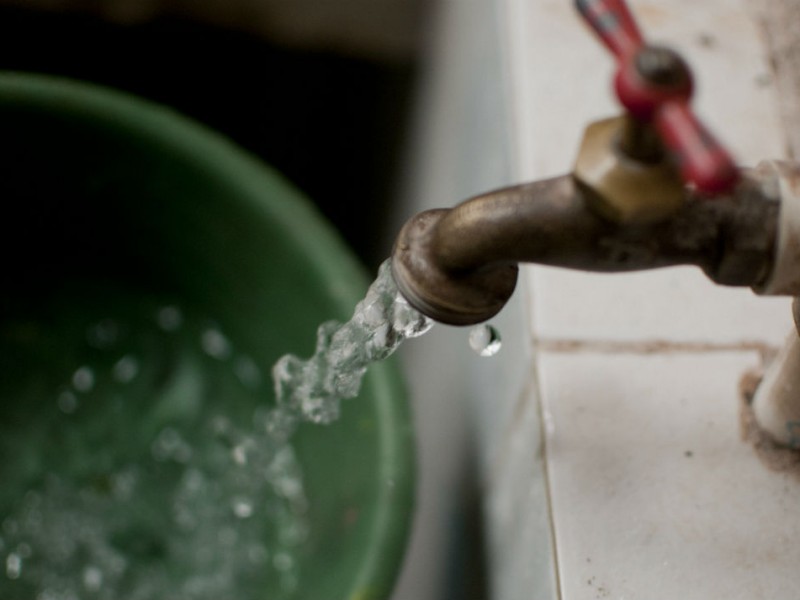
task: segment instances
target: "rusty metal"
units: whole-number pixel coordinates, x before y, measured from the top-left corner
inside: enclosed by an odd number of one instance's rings
[[[444,218],[454,211],[440,209],[421,213],[409,220],[399,234],[392,256],[392,269],[394,278],[401,293],[413,307],[436,321],[453,325],[468,325],[485,321],[500,311],[512,294],[516,284],[518,268],[515,263],[508,261],[487,263],[464,269],[452,268],[443,264],[436,247],[437,230]]]
[[[470,199],[455,208],[426,211],[412,218],[403,228],[394,246],[392,269],[400,290],[413,306],[437,321],[458,325],[478,323],[493,317],[510,297],[515,286],[518,262],[527,262],[599,272],[623,272],[679,265],[697,265],[716,283],[739,286],[757,286],[770,274],[777,231],[778,201],[765,191],[756,173],[746,171],[733,193],[709,202],[684,189],[684,201],[669,219],[649,224],[622,224],[605,218],[592,208],[586,190],[570,175],[503,189]]]
[[[618,150],[622,152],[624,156],[646,165],[662,164],[665,159],[665,152],[662,142],[655,129],[651,124],[646,124],[625,114],[619,127]],[[614,148],[608,151],[613,152]]]

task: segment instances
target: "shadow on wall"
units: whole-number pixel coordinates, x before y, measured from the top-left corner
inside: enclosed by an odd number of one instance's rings
[[[61,75],[104,84],[166,104],[224,134],[278,169],[314,200],[371,269],[382,260],[388,242],[380,238],[382,221],[390,203],[415,79],[417,56],[410,45],[405,51],[382,52],[379,47],[362,46],[329,51],[320,46],[287,46],[239,29],[217,26],[205,20],[163,15],[148,20],[110,21],[90,12],[46,12],[5,5],[0,6],[0,68]]]

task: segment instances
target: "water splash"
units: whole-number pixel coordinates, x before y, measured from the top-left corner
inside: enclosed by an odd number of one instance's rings
[[[371,363],[384,359],[391,355],[404,340],[422,335],[432,327],[433,321],[412,308],[400,294],[391,274],[390,260],[380,266],[378,276],[362,301],[358,304],[350,321],[343,324],[333,321],[322,323],[317,332],[317,343],[314,355],[306,361],[292,355],[286,355],[277,361],[272,371],[278,407],[299,418],[318,423],[327,423],[337,419],[340,409],[340,400],[357,397],[364,374]]]

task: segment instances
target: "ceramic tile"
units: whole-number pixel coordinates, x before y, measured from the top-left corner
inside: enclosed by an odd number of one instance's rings
[[[737,386],[742,374],[759,363],[755,353],[712,353],[701,355],[594,355],[546,354],[541,357],[542,394],[547,424],[547,450],[561,587],[565,600],[620,598],[752,600],[758,598],[790,600],[800,597],[797,540],[800,536],[800,480],[766,470],[739,436]]]
[[[792,326],[791,301],[787,298],[757,296],[749,289],[717,286],[696,268],[683,267],[629,274],[593,274],[552,268],[534,267],[527,278],[533,313],[533,334],[535,338],[576,340],[689,342],[714,344],[763,343],[775,346],[781,345]]]

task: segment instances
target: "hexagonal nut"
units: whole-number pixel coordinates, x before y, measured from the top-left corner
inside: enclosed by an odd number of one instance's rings
[[[649,224],[663,220],[674,214],[684,204],[686,192],[673,164],[665,159],[653,164],[637,161],[625,156],[618,148],[617,141],[624,125],[624,116],[591,123],[586,129],[580,147],[573,174],[576,180],[587,193],[587,201],[591,208],[606,218],[618,223],[631,224]]]

